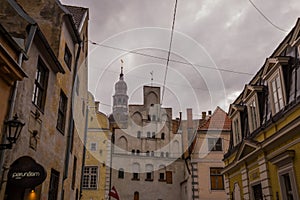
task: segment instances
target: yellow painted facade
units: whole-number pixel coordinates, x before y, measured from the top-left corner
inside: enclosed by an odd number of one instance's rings
[[[231,105],[229,110],[229,114],[232,121],[233,130],[231,136],[231,146],[228,152],[224,156],[225,167],[223,173],[226,178],[226,190],[228,199],[262,199],[266,200],[271,199],[279,200],[294,199],[300,199],[300,112],[300,106],[299,102],[300,96],[299,78],[295,80],[295,73],[298,73],[300,56],[299,52],[300,48],[299,36],[300,22],[299,18],[295,26],[251,81],[246,86],[242,93]],[[256,95],[258,102],[252,99],[251,103],[251,95]],[[295,54],[288,53],[295,50]],[[237,190],[236,184],[240,185]]]
[[[109,153],[110,143],[110,135],[108,118],[105,114],[98,111],[99,107],[99,102],[95,102],[93,96],[89,93],[89,108],[88,131],[87,136],[86,147],[85,168],[94,167],[97,169],[97,176],[95,185],[85,185],[85,180],[83,180],[83,185],[82,200],[102,200],[106,199],[109,185],[109,159],[110,151]]]

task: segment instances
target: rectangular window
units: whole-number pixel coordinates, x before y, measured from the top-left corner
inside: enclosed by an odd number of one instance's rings
[[[57,200],[58,191],[59,185],[59,172],[55,171],[57,170],[51,169],[51,173],[49,187],[48,200]]]
[[[294,194],[292,185],[290,175],[289,173],[285,173],[280,176],[281,182],[281,188],[283,195],[284,199],[291,200],[292,200],[296,199]]]
[[[281,85],[280,78],[279,74],[275,74],[277,75],[272,79],[271,79],[270,83],[271,93],[273,99],[274,113],[276,113],[280,111],[284,106],[283,93]]]
[[[139,180],[139,173],[133,173],[133,177],[132,180]]]
[[[147,172],[146,175],[146,181],[152,181],[153,179],[152,172]]]
[[[164,172],[160,172],[159,175],[159,180],[161,181],[165,180],[165,173]]]
[[[76,177],[77,163],[77,157],[75,156],[74,155],[73,166],[72,181],[72,187],[73,191],[75,187]]]
[[[252,99],[248,105],[249,120],[250,131],[252,132],[258,128],[259,124],[258,117],[258,113],[257,108],[258,110],[255,99]]]
[[[65,48],[64,60],[69,69],[71,70],[72,60],[72,56],[71,52],[68,47],[66,43]]]
[[[98,170],[98,167],[96,166],[86,166],[85,168],[84,166],[83,183],[83,189],[97,189]]]
[[[90,150],[92,151],[96,151],[97,149],[97,143],[91,142],[90,145]]]
[[[208,138],[208,150],[211,151],[222,151],[222,139],[220,138]]]
[[[240,127],[239,118],[237,118],[233,120],[233,127],[234,141],[234,145],[238,145],[236,144],[240,143],[241,139]]]
[[[221,172],[222,168],[210,168],[210,172],[211,188],[213,190],[224,190],[223,174],[222,176]]]
[[[33,104],[41,110],[43,111],[45,102],[47,88],[48,74],[49,73],[47,68],[40,59],[38,62],[37,70],[35,76],[34,88],[33,93],[32,100]]]
[[[60,96],[59,106],[58,110],[57,127],[57,128],[60,132],[64,133],[65,126],[66,120],[67,103],[67,98],[63,91],[61,91]]]
[[[172,171],[166,171],[166,183],[168,184],[172,184]]]

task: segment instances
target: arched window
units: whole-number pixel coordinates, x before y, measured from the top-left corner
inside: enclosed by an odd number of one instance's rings
[[[153,165],[151,164],[147,164],[146,167],[146,177],[145,181],[153,181]]]
[[[137,192],[134,192],[134,200],[139,200],[139,192],[135,191]]]
[[[147,134],[147,138],[151,138],[151,134],[148,130]]]
[[[154,157],[154,151],[151,151],[151,156]]]
[[[136,152],[138,156],[140,154],[140,150],[138,150]]]
[[[124,179],[124,169],[122,168],[120,168],[118,172],[118,178],[120,179]]]
[[[161,139],[164,140],[165,138],[165,133],[162,133],[161,135]]]
[[[159,156],[164,157],[164,152],[161,152],[161,155]]]
[[[148,151],[146,151],[146,156],[150,156],[150,152]]]
[[[133,175],[132,181],[133,180],[139,180],[140,166],[138,163],[133,163],[132,169]]]
[[[126,151],[127,153],[128,143],[126,137],[122,136],[118,139],[118,144],[117,144],[120,149],[122,149],[122,151]]]
[[[159,168],[159,181],[165,181],[165,177],[166,167],[164,165],[160,165]]]
[[[133,148],[132,153],[133,156],[135,154],[135,150]]]

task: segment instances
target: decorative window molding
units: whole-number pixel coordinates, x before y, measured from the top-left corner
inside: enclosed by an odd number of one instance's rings
[[[241,142],[242,140],[241,123],[241,119],[240,114],[238,111],[235,116],[234,116],[232,120],[233,134],[233,142],[234,146],[235,146]]]
[[[257,94],[254,94],[249,100],[246,104],[247,105],[248,117],[249,120],[248,121],[250,132],[252,132],[257,129],[260,125],[259,105],[258,100]]]
[[[297,199],[298,195],[296,179],[295,180],[294,166],[293,162],[295,155],[295,151],[291,150],[288,150],[270,159],[271,163],[277,166],[278,170],[278,176],[280,187],[282,198],[283,199]]]
[[[274,115],[284,108],[286,104],[286,88],[284,82],[284,78],[282,69],[282,65],[284,65],[288,63],[289,57],[278,57],[276,58],[269,58],[265,66],[265,68],[263,72],[263,79],[267,81],[271,103],[272,116],[273,115]]]

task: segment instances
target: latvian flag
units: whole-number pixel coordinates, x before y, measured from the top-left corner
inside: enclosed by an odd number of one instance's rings
[[[119,196],[114,186],[113,186],[108,195],[116,199],[116,200],[120,200],[119,197]]]

